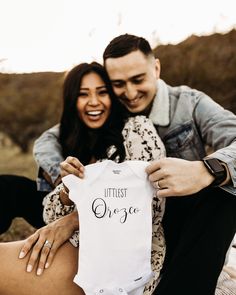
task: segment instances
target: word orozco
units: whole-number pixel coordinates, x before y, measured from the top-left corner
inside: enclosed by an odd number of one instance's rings
[[[111,218],[117,215],[121,215],[119,220],[121,224],[122,223],[125,223],[127,219],[128,215],[136,214],[140,211],[139,208],[131,206],[127,208],[123,207],[124,208],[113,208],[113,209],[107,206],[107,204],[104,199],[100,198],[95,198],[92,204],[92,210],[96,218],[103,218],[107,216],[107,217]]]

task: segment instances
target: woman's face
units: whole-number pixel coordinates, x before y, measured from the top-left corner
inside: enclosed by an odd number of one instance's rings
[[[110,114],[111,106],[111,100],[106,87],[105,83],[97,73],[88,73],[82,78],[81,85],[77,101],[77,105],[78,113],[80,118],[84,123],[86,125],[90,128],[95,129],[102,127],[108,118]]]

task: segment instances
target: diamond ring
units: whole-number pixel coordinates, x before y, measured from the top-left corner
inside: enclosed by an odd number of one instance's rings
[[[44,244],[44,247],[48,247],[50,250],[52,246],[51,241],[50,243],[47,239]]]

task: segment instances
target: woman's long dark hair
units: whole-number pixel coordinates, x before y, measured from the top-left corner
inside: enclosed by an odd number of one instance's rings
[[[63,110],[60,122],[60,131],[59,140],[62,147],[62,152],[64,157],[71,156],[77,157],[84,165],[88,164],[93,157],[97,160],[107,158],[107,148],[113,145],[116,147],[116,152],[112,155],[110,159],[114,160],[116,156],[119,156],[120,163],[125,157],[125,152],[123,144],[123,138],[121,132],[123,128],[126,115],[126,111],[115,96],[107,73],[103,66],[95,62],[90,63],[82,63],[73,68],[66,76],[63,86]],[[111,112],[109,118],[101,128],[97,129],[92,129],[86,126],[81,120],[78,114],[77,103],[79,93],[82,79],[85,75],[91,73],[95,73],[99,75],[104,82],[111,100]]]

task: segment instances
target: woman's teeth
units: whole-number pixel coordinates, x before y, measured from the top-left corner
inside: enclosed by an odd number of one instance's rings
[[[94,116],[101,115],[103,111],[91,111],[86,113],[89,114],[87,115]]]

